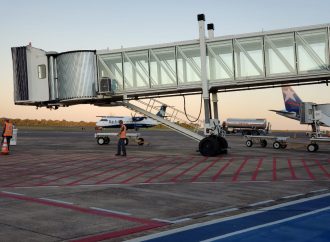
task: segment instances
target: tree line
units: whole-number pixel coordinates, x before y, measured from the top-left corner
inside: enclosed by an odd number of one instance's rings
[[[64,119],[63,120],[59,120],[33,119],[17,119],[13,118],[15,119],[10,119],[12,123],[16,126],[33,126],[52,127],[93,127],[95,126],[95,122],[91,122],[79,121],[80,122],[72,121],[68,121]],[[1,124],[3,123],[4,119],[5,118],[1,118]]]

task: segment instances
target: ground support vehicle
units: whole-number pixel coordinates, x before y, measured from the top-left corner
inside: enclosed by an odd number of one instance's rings
[[[276,149],[285,149],[287,146],[287,141],[289,137],[270,136],[252,135],[245,135],[246,142],[245,143],[247,147],[251,147],[255,144],[260,144],[261,147],[266,147],[268,143],[272,143],[273,148]]]
[[[112,133],[98,132],[100,133],[95,133],[94,137],[99,145],[109,144],[111,139],[109,138],[112,137],[116,140],[117,143],[118,137],[118,133]],[[125,145],[128,145],[130,139],[131,140],[132,140],[141,146],[144,144],[144,140],[141,136],[140,138],[140,133],[127,133],[126,136],[127,137],[125,140]]]

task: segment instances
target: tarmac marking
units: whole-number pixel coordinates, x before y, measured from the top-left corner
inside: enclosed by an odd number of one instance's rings
[[[275,181],[277,180],[277,175],[276,171],[277,167],[276,161],[277,161],[275,157],[274,156],[273,161],[272,165],[273,163],[272,176],[272,180]]]
[[[4,191],[2,191],[3,193],[15,195],[24,196],[24,194],[12,192]]]
[[[50,199],[29,197],[24,195],[18,195],[6,192],[0,191],[0,197],[4,197],[12,199],[30,202],[39,204],[47,206],[56,207],[67,209],[82,213],[106,217],[123,220],[135,223],[141,224],[143,225],[127,229],[105,233],[88,236],[81,238],[71,240],[69,241],[84,242],[90,242],[97,241],[114,238],[131,234],[167,225],[169,223],[153,221],[152,220],[134,217],[122,214],[115,213],[103,210],[98,210],[90,208],[86,208],[66,203],[60,202],[56,200]]]
[[[164,166],[168,164],[166,160],[165,163],[160,164],[152,168],[145,171],[139,173],[125,180],[119,182],[120,184],[124,184],[127,183],[132,180],[145,174],[156,169]],[[173,158],[172,160],[174,160]]]
[[[218,162],[223,158],[219,158],[217,159],[216,159],[212,162],[206,167],[197,174],[191,179],[191,182],[195,182],[198,178],[210,168],[217,162]]]
[[[162,172],[156,175],[151,177],[144,181],[144,183],[151,183],[151,181],[164,175],[168,172],[187,163],[187,162],[192,160],[193,159],[195,158],[193,157],[191,157],[182,162]]]
[[[289,169],[291,174],[291,178],[293,179],[297,179],[297,177],[293,168],[291,161],[291,159],[289,159],[287,160]]]
[[[307,165],[305,160],[301,160],[301,162],[302,162],[305,169],[310,178],[310,179],[315,180],[315,177],[314,176]]]
[[[304,196],[306,194],[299,193],[301,194],[296,194],[292,195],[284,196],[281,198],[286,199],[295,198],[300,196]]]
[[[64,171],[53,172],[53,173],[43,175],[39,177],[35,177],[23,180],[23,181],[16,182],[5,185],[3,186],[7,187],[10,187],[17,184],[24,182],[32,181],[32,180],[44,178],[48,176],[52,176],[58,174],[60,174],[67,171],[71,171],[73,169],[71,168],[69,169],[68,169]],[[75,169],[79,169],[87,166],[87,167],[89,166],[85,164],[82,166],[77,167],[79,168],[73,168]],[[76,163],[80,164],[82,162],[78,161]],[[40,185],[38,184],[36,185],[34,186],[36,186]],[[34,172],[30,173],[33,174],[33,173]]]
[[[321,170],[322,170],[325,176],[329,178],[330,178],[330,175],[323,165],[317,160],[315,160],[315,162],[318,166],[320,169]]]
[[[43,178],[48,176],[50,174],[47,174],[43,175],[36,177],[22,180],[22,181],[12,183],[4,185],[5,186],[10,186],[24,182],[33,180],[37,178],[38,179]],[[49,167],[47,165],[47,169],[43,170],[37,170],[37,171],[33,169],[32,173],[31,170],[31,169],[29,170],[30,172],[22,174],[19,175],[21,176],[32,175],[36,173],[36,172],[41,173],[41,172],[45,172],[49,171]],[[64,167],[62,166],[61,165],[54,168],[52,168],[52,172],[53,170],[54,169],[60,169]],[[66,163],[71,161],[73,160],[68,160],[70,161],[60,162],[61,164]],[[74,166],[77,162],[79,165],[80,161],[76,161],[74,164]],[[31,168],[31,163],[29,167],[30,168]],[[17,174],[14,175],[17,176]],[[70,165],[66,166],[67,167]],[[61,172],[56,172],[59,173]],[[54,174],[53,172],[52,174]],[[72,164],[71,165],[72,167]]]
[[[315,190],[308,192],[311,193],[318,193],[327,191],[330,189],[318,189],[320,190]]]
[[[178,179],[189,171],[193,169],[199,165],[203,162],[204,162],[209,158],[207,157],[206,157],[202,159],[198,162],[191,166],[187,169],[175,176],[171,179],[172,182],[176,182]]]
[[[82,178],[71,182],[64,185],[65,186],[72,186],[77,184],[81,182],[82,181],[87,180],[91,178],[95,178],[96,177],[107,173],[113,170],[115,170],[122,167],[126,167],[128,165],[122,165],[124,166],[114,167],[113,167],[107,170],[85,177]],[[133,157],[129,158],[126,161],[130,159],[133,159]]]
[[[260,158],[258,162],[257,166],[251,178],[252,181],[255,181],[257,177],[259,171],[263,162],[263,158]]]
[[[125,212],[124,212],[112,210],[106,209],[95,207],[91,207],[89,208],[101,211],[104,211],[116,214],[125,215],[129,216],[133,214]]]
[[[274,202],[274,200],[264,200],[266,201],[262,201],[247,205],[249,207],[251,207],[263,205],[269,203]]]
[[[227,209],[214,212],[207,213],[206,215],[210,216],[215,215],[222,214],[224,213],[231,212],[239,210],[239,208],[231,208]]]
[[[146,165],[146,164],[143,163],[142,165],[132,167],[131,169],[125,170],[121,172],[119,172],[111,176],[101,180],[101,181],[96,182],[95,184],[99,184],[103,183],[112,179],[120,176],[124,174],[128,174],[127,173],[137,169]],[[149,161],[151,162],[147,162],[147,164],[153,163],[156,161]],[[150,159],[152,158],[147,158],[147,160]]]
[[[239,175],[243,168],[246,164],[249,159],[250,158],[245,158],[243,162],[242,162],[240,166],[236,171],[233,176],[232,179],[233,182],[236,182]]]
[[[222,173],[234,160],[234,158],[232,158],[223,166],[222,167],[212,178],[212,181],[215,182]]]
[[[101,168],[102,168],[109,165],[108,163],[105,165],[95,167],[86,171],[85,169],[83,170],[80,169],[82,169],[88,167],[92,167],[96,165],[97,164],[102,163],[106,163],[103,161],[97,161],[96,163],[90,164],[86,166],[79,167],[78,170],[81,170],[81,171],[68,174],[65,174],[65,175],[49,181],[36,184],[36,186],[43,186],[56,181],[70,177],[82,174],[86,172],[87,172]]]
[[[39,199],[50,201],[61,203],[68,204],[73,204],[75,203],[69,202],[68,202],[60,200],[47,198],[41,198]]]

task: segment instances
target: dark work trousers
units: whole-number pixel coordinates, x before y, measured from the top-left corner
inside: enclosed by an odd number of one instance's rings
[[[121,150],[124,156],[125,155],[126,155],[125,139],[126,138],[119,138],[118,143],[117,150],[117,154],[121,154]]]
[[[13,136],[4,136],[6,137],[3,136],[1,144],[1,148],[3,144],[5,137],[7,140],[8,151],[10,148],[10,141],[12,137]]]

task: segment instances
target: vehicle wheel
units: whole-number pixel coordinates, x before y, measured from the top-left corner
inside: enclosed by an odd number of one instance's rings
[[[247,148],[248,147],[252,147],[253,143],[252,140],[247,140],[246,143]]]
[[[142,138],[138,138],[137,143],[139,146],[145,145],[144,144],[144,139]]]
[[[307,150],[310,152],[316,152],[318,148],[318,145],[314,144],[310,144],[307,146]]]
[[[227,153],[228,143],[226,139],[220,136],[217,137],[218,147],[218,154],[225,154]]]
[[[218,151],[219,143],[216,137],[212,136],[210,136],[203,139],[199,142],[199,149],[200,153],[204,156],[214,156],[218,154]]]
[[[314,151],[318,151],[319,147],[319,145],[317,144],[315,144],[316,150]]]
[[[260,144],[262,148],[265,148],[267,145],[267,141],[265,140],[260,140]]]
[[[285,149],[287,146],[287,144],[281,144],[280,147],[281,149]]]
[[[105,139],[103,137],[99,137],[97,140],[97,143],[100,145],[104,145],[105,143]]]
[[[279,142],[275,141],[273,144],[273,148],[275,149],[279,149],[281,145],[280,144]]]
[[[124,145],[125,143],[125,146],[129,144],[129,142],[128,138],[125,138]]]
[[[104,144],[109,144],[110,142],[110,138],[108,137],[106,137],[104,138],[105,142]]]

